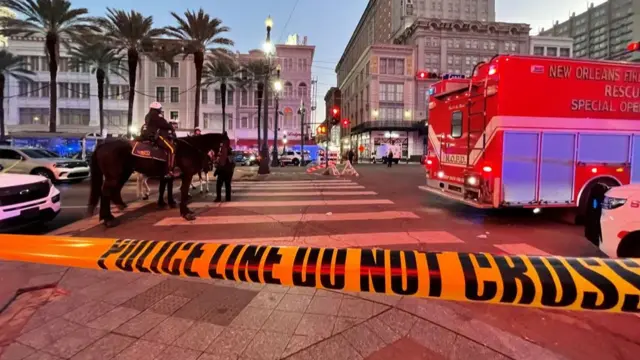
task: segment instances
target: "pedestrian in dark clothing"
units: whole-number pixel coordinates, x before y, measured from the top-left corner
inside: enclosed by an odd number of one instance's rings
[[[214,202],[221,202],[221,198],[222,188],[224,184],[225,190],[225,201],[231,201],[231,184],[235,166],[234,160],[232,155],[232,149],[233,148],[229,147],[226,153],[230,156],[226,156],[226,160],[218,163],[213,176],[217,176],[216,185],[216,197]]]
[[[390,150],[387,157],[387,167],[391,168],[392,166],[393,158],[393,154],[391,150]]]
[[[355,153],[350,149],[348,153],[348,159],[351,164],[355,163],[354,162]]]

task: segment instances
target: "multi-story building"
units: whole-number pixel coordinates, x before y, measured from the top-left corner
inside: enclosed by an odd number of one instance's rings
[[[399,34],[412,24],[419,18],[433,18],[451,20],[461,20],[470,21],[491,22],[495,21],[495,0],[400,0],[391,3],[392,23],[392,29],[394,34]]]
[[[394,37],[393,42],[370,44],[361,52],[356,51],[358,46],[363,46],[362,34],[355,33],[336,68],[339,88],[342,92],[342,111],[351,121],[350,142],[351,148],[365,146],[364,156],[372,156],[381,143],[402,141],[402,158],[416,158],[424,152],[424,122],[427,118],[427,90],[431,82],[416,79],[416,74],[421,71],[456,74],[469,76],[477,62],[488,60],[497,53],[529,54],[529,25],[525,24],[420,18]],[[355,31],[363,31],[358,26]]]
[[[592,2],[586,11],[577,15],[574,12],[568,20],[561,22],[556,21],[552,28],[540,31],[540,36],[569,37],[574,40],[573,49],[573,55],[578,58],[608,59],[619,60],[638,60],[639,53],[629,53],[626,48],[629,43],[640,39],[640,0],[609,0],[595,7]]]
[[[174,64],[156,61],[144,56],[138,68],[139,75],[134,100],[133,125],[136,129],[140,127],[152,101],[162,102],[167,118],[178,119],[180,130],[194,130],[195,70],[192,57],[176,56]],[[22,83],[13,78],[8,79],[5,91],[5,119],[9,133],[28,131],[48,131],[49,115],[49,79],[48,62],[43,52],[44,39],[11,37],[7,49],[16,55],[25,56],[29,66],[36,74],[33,83]],[[69,67],[67,50],[62,47],[58,76],[58,131],[79,134],[97,132],[99,128],[97,82],[87,66],[78,69]],[[279,97],[280,111],[279,128],[288,132],[287,137],[290,144],[300,140],[300,118],[297,111],[301,103],[310,104],[311,66],[315,47],[306,45],[306,41],[298,44],[276,45],[272,60],[280,65],[283,90]],[[232,83],[227,87],[226,106],[227,131],[237,146],[251,147],[257,144],[257,103],[255,87],[243,89]],[[104,110],[106,132],[112,134],[126,134],[129,87],[127,79],[110,73],[105,92]],[[222,128],[222,111],[220,83],[201,89],[200,121],[199,125],[203,132],[220,132]],[[237,54],[240,63],[255,58],[264,58],[264,52],[254,49],[247,54]],[[274,101],[271,93],[269,101],[269,128],[273,130]]]
[[[530,49],[529,54],[539,56],[561,57],[568,58],[573,57],[573,39],[569,37],[534,36],[530,37]]]

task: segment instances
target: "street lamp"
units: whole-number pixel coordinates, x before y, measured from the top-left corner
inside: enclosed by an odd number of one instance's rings
[[[274,120],[274,141],[272,155],[272,161],[271,166],[279,166],[278,155],[278,131],[279,99],[279,95],[282,89],[282,84],[280,78],[280,73],[281,69],[279,64],[276,69],[276,78],[273,83],[275,103]]]
[[[269,82],[271,63],[271,54],[273,50],[270,37],[273,24],[272,18],[269,15],[265,21],[266,31],[267,31],[265,45],[264,43],[265,54],[267,61],[267,71],[265,72],[263,101],[264,105],[263,122],[263,141],[261,149],[261,159],[258,171],[258,174],[265,175],[270,173],[269,166],[268,137],[268,116]]]

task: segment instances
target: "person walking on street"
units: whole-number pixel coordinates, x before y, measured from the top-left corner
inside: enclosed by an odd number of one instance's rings
[[[218,162],[213,176],[217,176],[216,183],[216,197],[214,202],[221,202],[221,196],[223,184],[225,188],[225,201],[231,201],[231,184],[235,166],[234,160],[232,155],[232,148],[228,146],[227,152],[228,156],[222,163]]]
[[[387,167],[390,168],[392,167],[393,157],[393,153],[390,149],[387,158]]]
[[[351,148],[348,153],[348,159],[351,164],[355,163],[354,162],[354,158],[355,154],[353,150]]]

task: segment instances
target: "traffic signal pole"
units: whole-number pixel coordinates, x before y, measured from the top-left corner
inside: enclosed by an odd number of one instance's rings
[[[304,117],[306,110],[304,106],[304,102],[302,102],[300,107],[298,111],[299,116],[300,114],[301,122],[301,151],[301,158],[300,167],[304,167],[305,160],[304,153]]]

